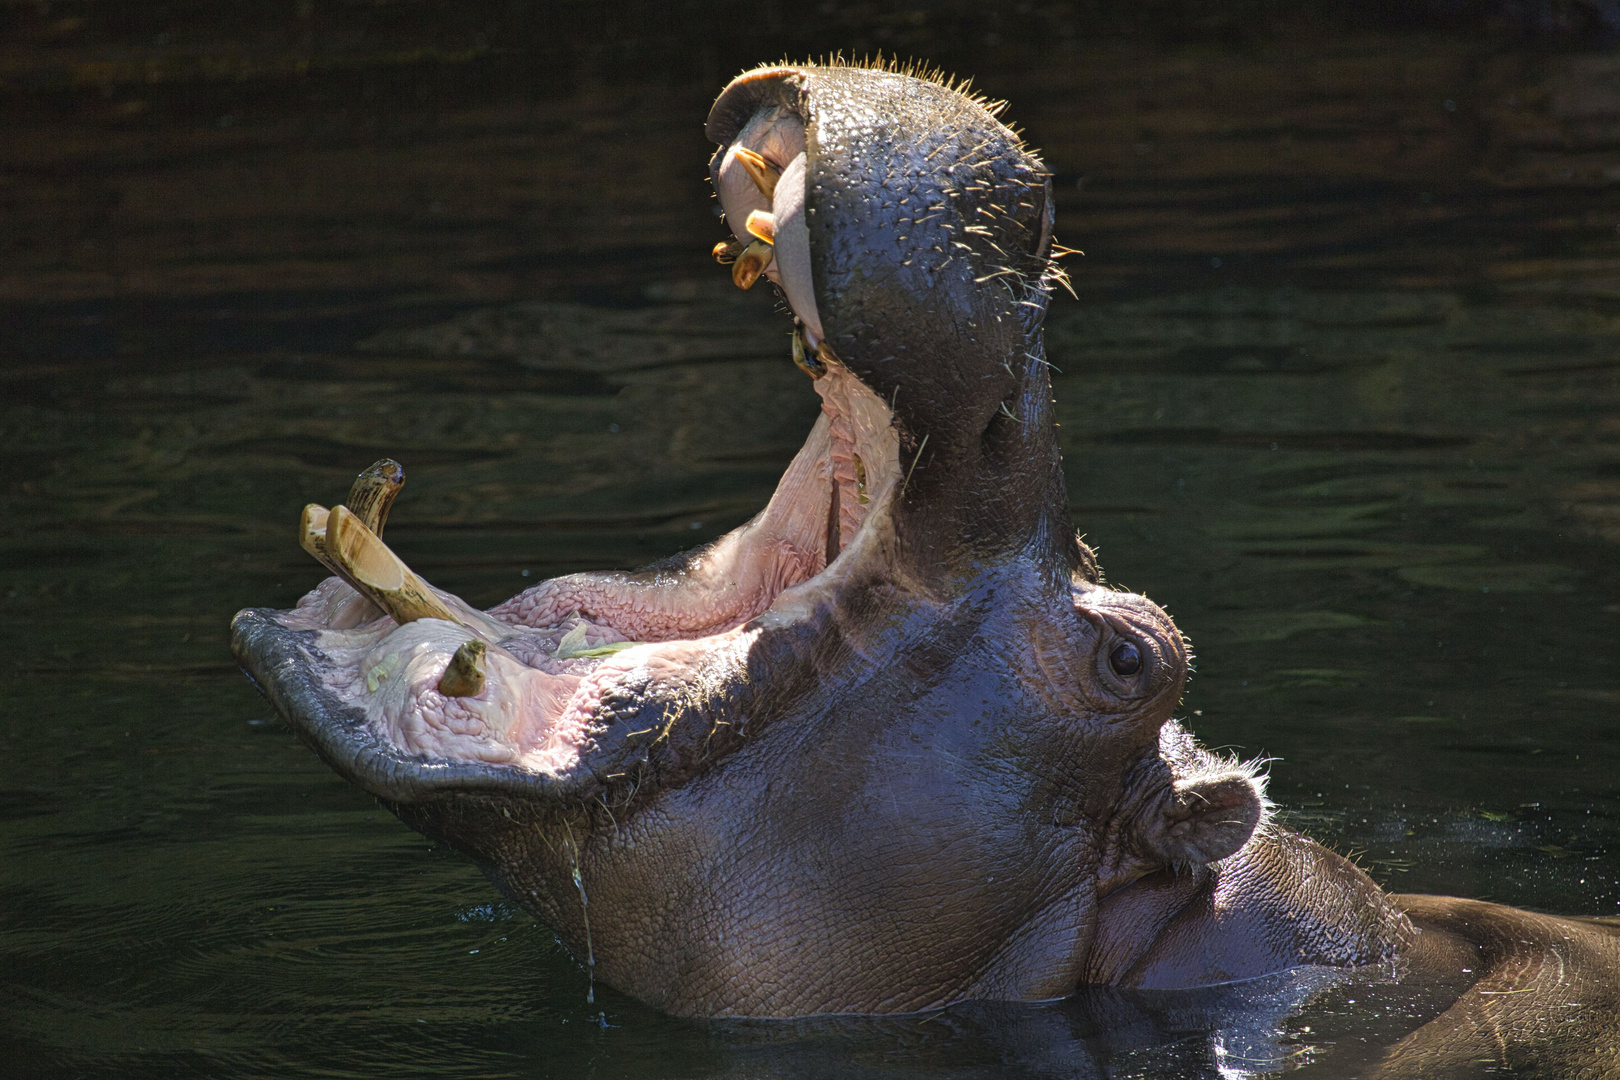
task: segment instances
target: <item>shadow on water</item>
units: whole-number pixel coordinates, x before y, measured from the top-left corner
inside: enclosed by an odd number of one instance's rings
[[[1040,1008],[960,1007],[932,1017],[703,1026],[663,1017],[587,982],[542,926],[500,903],[473,867],[402,828],[296,744],[233,667],[224,630],[237,607],[291,604],[319,575],[292,540],[299,507],[338,497],[359,467],[388,454],[411,470],[389,537],[434,582],[486,604],[557,572],[642,564],[742,523],[761,505],[816,412],[768,297],[732,291],[704,254],[718,235],[703,178],[702,114],[736,69],[783,53],[897,51],[936,59],[1005,98],[1055,170],[1078,298],[1054,305],[1049,341],[1074,513],[1113,579],[1167,604],[1198,649],[1187,717],[1208,742],[1275,757],[1272,791],[1287,821],[1359,858],[1382,883],[1572,913],[1620,914],[1620,196],[1620,58],[1607,49],[1606,5],[1427,5],[1425,17],[1345,16],[1322,4],[1278,20],[1267,5],[1149,4],[1128,15],[1085,6],[648,10],[243,4],[225,14],[87,3],[8,7],[0,53],[3,206],[0,592],[5,704],[0,715],[0,990],[10,1071],[50,1075],[1183,1076],[1353,1072],[1364,1046],[1431,1016],[1447,989],[1312,973],[1184,995],[1097,994]]]

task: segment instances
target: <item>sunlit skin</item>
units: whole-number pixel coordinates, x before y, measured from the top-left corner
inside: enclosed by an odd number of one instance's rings
[[[419,581],[380,539],[386,511],[311,507],[304,544],[336,573],[289,612],[245,611],[235,621],[236,654],[296,730],[334,767],[416,828],[466,851],[511,896],[543,918],[597,979],[674,1013],[700,1017],[912,1012],[971,999],[1042,1001],[1093,984],[1148,988],[1198,987],[1310,965],[1457,976],[1449,1008],[1379,1053],[1388,1075],[1470,1076],[1484,1066],[1620,1069],[1620,930],[1600,921],[1543,916],[1473,901],[1387,894],[1350,862],[1270,821],[1258,770],[1204,751],[1174,718],[1188,674],[1189,648],[1167,613],[1143,597],[1107,587],[1069,519],[1041,333],[1054,268],[1050,185],[1044,166],[982,102],[928,77],[874,68],[810,65],[760,69],[735,79],[711,110],[712,176],[733,237],[715,248],[738,285],[778,288],[794,317],[793,356],[822,402],[822,417],[756,519],[711,544],[639,572],[556,577],[484,613]]]

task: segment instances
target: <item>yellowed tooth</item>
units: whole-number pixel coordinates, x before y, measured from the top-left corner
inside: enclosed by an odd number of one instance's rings
[[[792,336],[792,357],[798,367],[814,379],[818,379],[826,374],[826,368],[817,355],[809,351],[804,328],[801,324],[795,326]]]
[[[307,504],[301,515],[299,533],[300,546],[331,572],[342,576],[326,551],[325,542],[329,513],[327,509],[316,504]]]
[[[768,199],[772,199],[781,173],[761,155],[750,149],[739,147],[734,152],[736,158],[743,166],[762,194]]]
[[[816,353],[818,360],[824,365],[830,366],[832,365],[841,364],[841,362],[825,339],[817,345]]]
[[[391,459],[381,459],[358,475],[344,503],[372,532],[381,538],[391,505],[406,481],[403,466]]]
[[[760,240],[770,244],[774,245],[774,216],[770,211],[756,210],[750,212],[745,225],[746,231]]]
[[[325,551],[342,577],[401,625],[422,618],[436,618],[458,623],[462,622],[357,515],[343,505],[329,511],[325,536]]]
[[[360,594],[352,596],[333,612],[331,624],[334,628],[346,628],[376,619],[381,612],[358,588],[345,570],[338,565],[326,549],[326,531],[330,516],[328,509],[315,504],[310,504],[305,507],[301,517],[299,534],[300,546],[320,562],[327,571],[345,581]]]
[[[867,493],[867,476],[864,464],[858,453],[852,453],[852,459],[857,488],[857,497],[860,504],[864,505],[869,503],[869,497]]]
[[[752,287],[769,265],[773,256],[773,247],[763,240],[755,240],[746,247],[733,265],[732,274],[734,283],[740,288],[746,290]]]
[[[483,691],[486,683],[485,658],[488,648],[482,640],[470,639],[462,644],[456,651],[437,685],[438,690],[447,697],[464,697],[475,696]]]
[[[732,265],[745,248],[741,241],[734,239],[729,239],[720,242],[715,245],[711,253],[717,263],[724,265]]]

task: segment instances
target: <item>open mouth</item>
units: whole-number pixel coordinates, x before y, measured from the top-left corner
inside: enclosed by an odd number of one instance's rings
[[[596,767],[586,760],[610,728],[647,724],[646,704],[670,699],[661,689],[695,682],[716,655],[746,649],[762,615],[777,626],[806,618],[836,595],[843,573],[882,530],[901,472],[890,407],[837,361],[822,339],[811,280],[804,216],[804,126],[791,112],[764,110],[717,159],[716,182],[735,239],[715,249],[743,288],[765,275],[780,287],[795,315],[793,355],[822,399],[822,413],[761,514],[707,546],[640,572],[571,575],[546,581],[484,613],[420,581],[379,538],[398,478],[362,477],[347,507],[305,509],[304,544],[335,574],[288,612],[242,612],[234,629],[237,654],[300,731],[335,767],[377,794],[410,800],[442,781],[464,785],[475,774],[565,778]]]
[[[633,573],[578,574],[548,580],[484,613],[419,581],[354,511],[338,506],[322,519],[319,507],[305,513],[309,539],[337,573],[286,613],[247,612],[237,621],[269,619],[286,631],[307,633],[306,656],[327,702],[288,711],[299,727],[319,726],[322,744],[349,731],[336,763],[356,771],[355,738],[426,767],[455,763],[505,767],[555,778],[574,770],[603,727],[640,718],[635,700],[659,698],[657,687],[692,681],[711,655],[745,645],[749,624],[770,612],[787,622],[805,617],[836,594],[843,568],[872,543],[899,481],[898,446],[887,406],[846,370],[833,364],[815,383],[823,411],[762,512],[740,528],[664,566]],[[275,678],[271,666],[239,641],[238,652],[263,685]],[[386,778],[354,775],[373,789]]]

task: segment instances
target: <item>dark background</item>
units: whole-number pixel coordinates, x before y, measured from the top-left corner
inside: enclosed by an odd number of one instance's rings
[[[301,505],[340,499],[355,471],[388,454],[411,476],[389,524],[389,542],[432,581],[488,605],[547,575],[644,563],[736,526],[761,506],[816,412],[765,289],[739,294],[706,254],[721,234],[707,186],[702,120],[715,93],[738,70],[783,57],[893,55],[937,64],[1001,99],[1053,170],[1075,293],[1053,303],[1049,340],[1074,514],[1113,580],[1165,603],[1200,653],[1184,715],[1211,744],[1274,757],[1273,790],[1285,819],[1356,857],[1390,888],[1470,895],[1568,913],[1620,914],[1620,648],[1620,58],[1612,3],[666,4],[571,5],[290,1],[228,4],[0,3],[0,1036],[12,1072],[45,1075],[819,1075],[849,1071],[1050,1076],[971,1026],[833,1025],[790,1053],[759,1049],[777,1038],[675,1022],[597,989],[527,916],[503,904],[472,866],[410,833],[299,747],[233,666],[225,630],[237,607],[290,604],[319,577],[292,537]],[[1116,1055],[1120,1074],[1199,1075],[1210,1065],[1168,1034]]]

